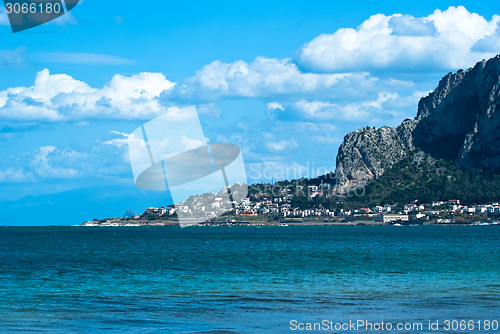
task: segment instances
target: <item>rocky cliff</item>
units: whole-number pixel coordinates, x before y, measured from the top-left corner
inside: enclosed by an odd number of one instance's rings
[[[460,71],[446,75],[432,93],[420,100],[416,119],[406,120],[397,127],[363,128],[346,135],[338,151],[336,174],[338,188],[343,190],[364,185],[370,180],[381,175],[388,169],[411,154],[418,147],[431,156],[456,161],[465,168],[477,168],[500,174],[500,55],[489,60],[480,62],[467,71]]]
[[[383,174],[387,169],[391,168],[394,164],[407,157],[414,149],[412,134],[416,124],[414,120],[406,120],[401,125],[396,128],[386,126],[381,128],[367,127],[351,132],[345,136],[344,140],[339,149],[337,159],[335,176],[337,180],[339,189],[348,190],[365,184],[370,180]]]

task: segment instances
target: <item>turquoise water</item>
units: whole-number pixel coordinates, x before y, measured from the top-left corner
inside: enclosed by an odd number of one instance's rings
[[[179,227],[0,227],[0,332],[70,332],[195,333],[298,333],[290,329],[290,321],[306,322],[364,320],[374,322],[420,322],[454,320],[500,320],[500,226],[430,226],[270,227]],[[487,331],[465,330],[458,333],[482,333]]]

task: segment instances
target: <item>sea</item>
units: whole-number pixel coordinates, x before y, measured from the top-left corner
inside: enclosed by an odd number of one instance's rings
[[[500,226],[453,226],[208,226],[180,228],[175,226],[115,227],[0,227],[0,333],[246,333],[500,333]]]

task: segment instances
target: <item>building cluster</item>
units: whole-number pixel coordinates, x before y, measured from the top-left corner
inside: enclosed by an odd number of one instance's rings
[[[494,203],[483,205],[472,205],[474,206],[461,205],[459,200],[451,200],[447,202],[440,201],[432,203],[432,207],[428,212],[431,213],[437,213],[443,210],[434,210],[433,208],[438,207],[445,207],[448,212],[453,213],[462,213],[467,214],[467,213],[471,214],[476,213],[489,213],[491,214],[496,213],[500,213],[500,203]]]
[[[356,210],[351,210],[343,211],[342,209],[338,216],[344,216],[346,221],[362,221],[381,222],[386,223],[399,221],[403,222],[408,221],[421,221],[426,219],[430,216],[437,216],[445,214],[475,214],[479,213],[496,214],[500,214],[500,207],[499,203],[494,203],[483,205],[475,205],[471,206],[461,205],[459,200],[439,201],[428,204],[421,204],[416,200],[415,202],[403,205],[401,210],[398,205],[392,205],[376,206],[371,209],[367,208],[363,208]]]
[[[195,198],[189,203],[184,203],[175,207],[171,205],[159,208],[148,208],[141,216],[137,216],[133,218],[154,219],[167,218],[175,214],[176,210],[183,214],[195,213],[199,216],[201,212],[207,219],[225,214],[242,216],[275,215],[285,218],[303,218],[322,217],[326,218],[333,217],[342,218],[346,221],[365,221],[388,223],[386,222],[424,220],[429,216],[436,215],[464,213],[468,214],[483,213],[500,213],[500,203],[494,203],[483,205],[466,206],[461,204],[459,200],[438,201],[430,203],[421,203],[417,200],[401,206],[396,204],[349,210],[340,209],[335,211],[323,208],[312,208],[300,209],[292,206],[293,193],[290,189],[284,188],[272,196],[265,193],[251,200],[247,198],[240,203],[232,203],[231,207],[221,196],[201,197]],[[319,186],[310,186],[306,189],[309,197],[323,196],[330,188],[330,184],[323,184]]]
[[[163,206],[159,208],[152,207],[146,208],[145,212],[140,216],[134,216],[133,219],[141,219],[139,218],[151,220],[163,218],[166,218],[174,214],[176,209],[173,205],[168,205],[167,207],[163,207]]]
[[[264,199],[255,201],[251,201],[248,198],[231,210],[231,213],[237,215],[252,216],[262,214],[276,214],[286,218],[299,218],[324,216],[325,217],[333,217],[335,212],[328,209],[318,208],[303,209],[293,208],[291,203],[292,197],[290,196],[285,196],[283,197],[277,197],[272,200],[268,199]]]

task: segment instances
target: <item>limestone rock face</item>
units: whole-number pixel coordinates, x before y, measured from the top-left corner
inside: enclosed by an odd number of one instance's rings
[[[344,190],[361,186],[372,179],[381,175],[396,163],[412,154],[415,148],[420,148],[427,154],[435,157],[458,161],[464,168],[479,168],[496,173],[500,171],[500,55],[489,60],[480,62],[467,71],[460,71],[446,75],[432,93],[420,100],[416,118],[403,121],[397,128],[388,127],[376,128],[367,127],[348,133],[338,151],[336,171],[337,189]]]
[[[466,168],[478,168],[498,173],[500,169],[500,55],[487,61],[480,62],[471,69],[447,75],[443,78],[434,92],[419,101],[417,120],[418,124],[415,129],[413,136],[416,144],[425,151],[438,157],[456,160]]]
[[[339,149],[337,157],[337,162],[335,175],[340,189],[345,190],[358,187],[363,185],[373,178],[382,175],[384,171],[392,167],[393,165],[409,155],[414,150],[413,140],[411,135],[415,125],[415,120],[406,120],[401,125],[396,128],[386,126],[381,128],[367,127],[351,132],[344,137],[344,140]]]

